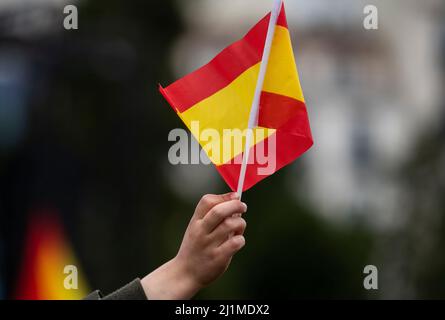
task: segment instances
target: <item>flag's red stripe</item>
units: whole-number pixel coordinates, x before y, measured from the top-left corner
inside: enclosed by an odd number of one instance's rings
[[[263,91],[261,95],[258,123],[259,126],[269,128],[279,129],[283,131],[297,135],[304,135],[311,138],[311,132],[305,103],[296,99],[273,93]]]
[[[263,51],[270,17],[270,13],[260,21],[240,40],[227,47],[207,64],[195,71],[178,80],[165,88],[159,87],[160,91],[172,107],[178,112],[183,112],[197,103],[224,88],[249,68],[261,61]],[[285,12],[283,6],[276,24],[287,28]]]
[[[207,64],[182,78],[165,88],[161,88],[161,92],[172,105],[176,111],[183,112],[197,103],[215,93],[228,85],[247,69],[260,62],[264,46],[264,42],[267,31],[270,13],[259,22],[240,40],[227,47]]]
[[[265,167],[265,164],[258,164],[256,160],[256,148],[262,145],[266,151],[266,156],[268,149],[268,140],[275,136],[276,141],[276,164],[274,172],[278,171],[278,170],[291,162],[301,155],[311,147],[313,143],[312,137],[308,136],[295,135],[279,130],[277,130],[274,134],[254,146],[250,150],[250,155],[251,159],[254,159],[254,163],[248,164],[246,171],[244,186],[243,191],[248,189],[269,175],[259,175],[257,170],[261,167]],[[242,153],[235,160],[223,165],[216,166],[217,170],[232,190],[236,192],[241,164]]]
[[[277,20],[277,25],[287,28],[288,28],[288,26],[285,12],[284,3],[283,3],[281,8],[280,13]]]
[[[268,148],[269,140],[275,138],[275,147],[276,163],[274,172],[293,161],[311,147],[313,142],[307,111],[304,102],[288,97],[277,94],[266,92],[262,92],[260,106],[258,125],[263,127],[277,129],[274,134],[251,148],[249,152],[249,158],[253,160],[247,167],[243,191],[248,189],[255,184],[269,175],[258,175],[258,168],[268,165],[258,163],[256,153],[258,147],[265,151],[260,153],[270,157]],[[216,167],[217,169],[230,188],[235,191],[237,186],[243,152],[228,163]]]

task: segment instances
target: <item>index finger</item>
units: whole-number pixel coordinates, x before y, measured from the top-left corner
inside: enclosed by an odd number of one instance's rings
[[[234,200],[222,203],[221,203],[211,209],[208,214],[204,217],[203,222],[204,227],[209,233],[213,231],[224,219],[228,217],[238,213],[242,213],[246,212],[247,208],[246,204],[241,202],[240,200]]]
[[[202,219],[206,214],[209,211],[215,206],[219,204],[227,201],[239,199],[239,195],[235,192],[231,192],[229,193],[217,195],[213,194],[207,194],[202,197],[198,203],[195,210],[194,215],[195,218]]]

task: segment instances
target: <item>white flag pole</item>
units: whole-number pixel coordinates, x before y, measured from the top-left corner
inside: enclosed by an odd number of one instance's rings
[[[268,63],[277,20],[282,4],[282,0],[274,0],[273,9],[271,13],[268,29],[263,52],[261,64],[254,95],[249,117],[248,126],[243,157],[239,176],[237,192],[241,200],[241,198],[249,156],[250,144],[253,137],[253,129],[257,126],[258,118],[258,113],[260,98]]]

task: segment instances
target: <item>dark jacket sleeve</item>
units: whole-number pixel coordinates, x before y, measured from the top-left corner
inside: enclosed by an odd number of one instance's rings
[[[99,290],[94,291],[84,298],[84,300],[147,300],[147,297],[143,289],[139,277],[121,288],[106,296],[103,296]]]

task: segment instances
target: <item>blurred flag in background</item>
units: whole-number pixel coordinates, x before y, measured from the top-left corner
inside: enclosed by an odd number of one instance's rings
[[[79,265],[65,235],[56,210],[52,209],[45,209],[33,212],[29,220],[25,242],[24,253],[14,298],[18,299],[41,300],[74,300],[83,298],[87,295],[88,289],[85,281],[80,270]],[[77,268],[77,289],[71,287],[66,288],[64,283],[74,284],[71,280],[76,274],[70,272],[65,274],[65,266],[73,266]]]

